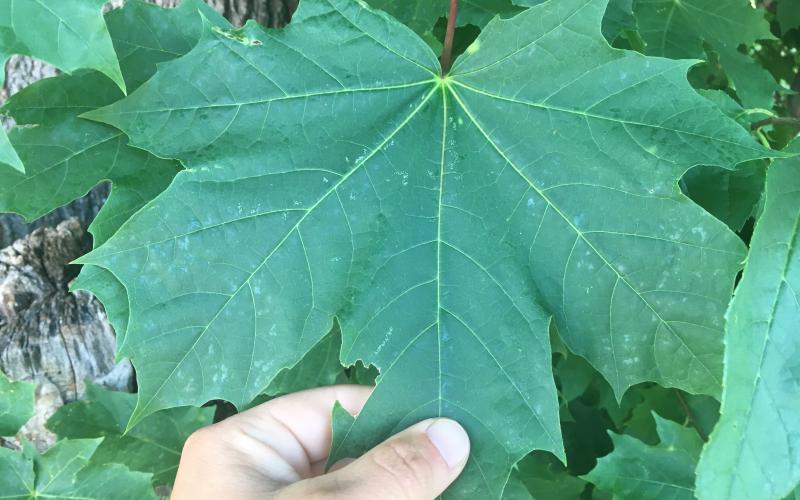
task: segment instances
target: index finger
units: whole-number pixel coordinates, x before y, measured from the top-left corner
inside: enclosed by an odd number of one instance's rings
[[[336,385],[302,391],[277,398],[234,416],[223,422],[228,426],[234,426],[252,438],[271,448],[298,471],[303,471],[306,476],[311,473],[311,464],[327,459],[331,444],[331,422],[333,406],[337,400],[351,415],[360,412],[373,389],[373,386],[349,385]]]

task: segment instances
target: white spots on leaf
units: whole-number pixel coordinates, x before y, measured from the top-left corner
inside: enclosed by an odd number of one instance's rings
[[[401,183],[403,187],[408,186],[409,182],[408,184],[409,175],[407,171],[398,171],[394,173],[396,175],[400,177],[401,177]]]
[[[705,242],[707,240],[708,236],[706,230],[702,227],[698,226],[692,228],[690,232],[694,235],[698,235],[699,236],[701,241]]]
[[[212,378],[212,382],[215,384],[223,384],[227,381],[228,375],[228,370],[227,365],[223,363],[219,365],[218,371],[216,370]]]
[[[378,355],[388,343],[394,332],[394,330],[392,326],[390,326],[386,333],[382,342],[378,346],[375,351],[375,355]]]
[[[354,165],[359,165],[363,163],[366,159],[369,153],[367,149],[366,148],[362,150],[362,154],[357,157],[354,162]]]
[[[527,205],[530,209],[531,208],[535,206],[535,201],[533,197],[529,197],[527,201]]]

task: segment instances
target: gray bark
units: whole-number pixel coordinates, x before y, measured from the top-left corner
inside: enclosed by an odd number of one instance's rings
[[[23,430],[23,435],[42,447],[52,444],[52,436],[41,426],[59,405],[83,397],[86,381],[104,384],[116,390],[133,390],[133,371],[127,360],[119,365],[114,362],[115,342],[114,333],[99,301],[87,293],[70,293],[67,288],[79,269],[70,262],[87,251],[91,244],[90,238],[77,218],[71,218],[52,228],[46,227],[35,230],[27,237],[0,251],[0,369],[14,380],[28,380],[37,382],[37,415]]]

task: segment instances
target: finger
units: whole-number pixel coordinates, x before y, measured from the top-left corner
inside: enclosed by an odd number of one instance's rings
[[[296,483],[284,489],[277,498],[326,498],[334,496],[344,498],[366,498],[377,497],[389,500],[411,499],[416,500],[427,500],[437,497],[454,481],[464,468],[469,454],[469,437],[460,425],[448,419],[431,419],[419,423],[389,439],[350,464],[337,471],[326,475]]]
[[[281,461],[287,464],[279,480],[294,481],[312,476],[312,464],[327,459],[331,443],[331,415],[334,404],[337,400],[351,415],[360,412],[372,390],[372,386],[338,385],[304,391],[280,397],[234,416],[218,424],[231,439],[233,445],[241,447],[243,451],[255,457],[261,457],[265,463],[274,466]]]

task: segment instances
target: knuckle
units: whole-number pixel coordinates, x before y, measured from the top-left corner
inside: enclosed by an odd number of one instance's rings
[[[193,432],[187,439],[183,447],[184,453],[188,452],[196,452],[207,448],[217,441],[214,437],[216,433],[212,426],[208,426],[199,429]]]
[[[377,449],[372,458],[376,466],[386,473],[387,477],[398,491],[402,493],[417,491],[430,483],[435,465],[428,457],[423,446],[406,439],[392,439]]]
[[[277,500],[350,500],[354,497],[348,494],[349,489],[347,485],[335,478],[335,473],[328,477],[310,481],[303,481],[296,483],[285,489],[278,492],[274,498]]]

